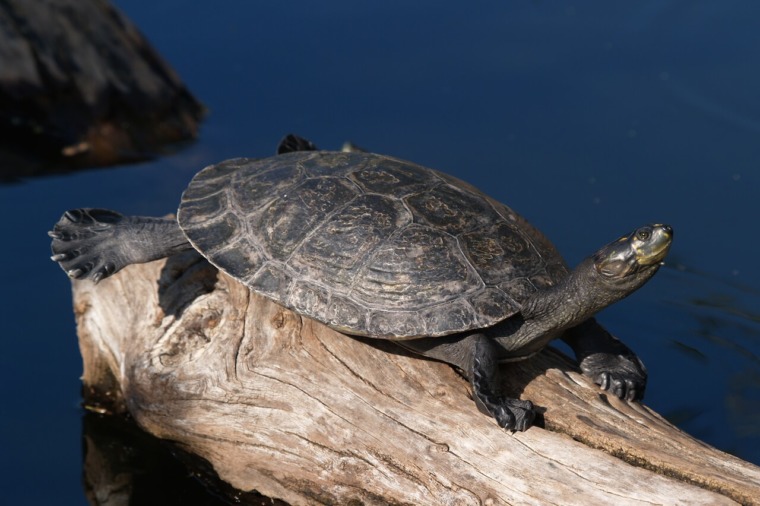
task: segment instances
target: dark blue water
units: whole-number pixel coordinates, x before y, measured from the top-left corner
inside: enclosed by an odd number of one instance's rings
[[[645,288],[601,314],[600,321],[639,352],[651,372],[646,403],[692,434],[752,462],[760,463],[760,131],[760,4],[756,2],[661,1],[555,4],[548,2],[385,2],[367,6],[351,2],[314,3],[138,1],[117,1],[211,111],[198,143],[175,155],[140,165],[32,180],[0,188],[1,382],[0,439],[3,500],[11,504],[85,504],[81,483],[79,376],[81,370],[67,278],[49,259],[47,231],[65,209],[78,206],[111,207],[126,213],[153,215],[174,212],[183,187],[199,168],[228,157],[270,155],[282,134],[292,131],[311,138],[323,148],[336,148],[347,138],[369,149],[412,160],[462,177],[518,210],[550,236],[572,264],[624,232],[649,221],[669,222],[677,231],[668,264]]]

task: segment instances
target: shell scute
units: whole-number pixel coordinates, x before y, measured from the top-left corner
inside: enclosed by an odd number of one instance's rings
[[[318,225],[325,221],[327,216],[340,208],[356,196],[356,189],[345,179],[333,177],[306,179],[303,184],[295,187],[272,202],[259,212],[251,215],[251,228],[260,238],[263,247],[273,259],[285,262]]]
[[[373,159],[363,164],[360,169],[352,171],[349,176],[353,181],[367,193],[376,193],[386,195],[393,195],[397,198],[420,191],[439,183],[440,179],[429,169],[419,170],[420,168],[398,160],[387,157]]]
[[[460,297],[465,293],[482,288],[477,274],[464,257],[458,247],[455,238],[439,230],[414,224],[403,229],[377,249],[371,260],[362,269],[351,293],[358,301],[383,307],[408,310],[435,304]]]
[[[426,191],[409,196],[404,200],[413,211],[416,221],[447,232],[454,235],[462,234],[487,225],[498,219],[498,215],[485,199],[447,184],[440,184]]]
[[[362,265],[370,254],[396,230],[411,221],[411,216],[400,202],[381,195],[366,194],[353,199],[340,210],[317,226],[312,234],[290,258],[289,265],[305,277],[313,279],[330,279],[333,285],[349,289]]]
[[[459,239],[463,251],[476,270],[487,284],[495,284],[518,277],[531,275],[543,266],[543,261],[535,248],[528,238],[513,224],[503,221],[494,221],[484,227],[461,235]]]

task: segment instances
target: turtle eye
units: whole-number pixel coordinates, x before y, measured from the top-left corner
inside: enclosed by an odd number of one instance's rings
[[[651,232],[647,229],[640,229],[637,233],[637,238],[642,241],[645,241],[649,239],[651,235]]]

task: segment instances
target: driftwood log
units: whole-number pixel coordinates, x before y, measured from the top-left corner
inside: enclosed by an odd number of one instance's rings
[[[172,69],[162,59],[129,20],[104,0],[0,0],[0,148],[0,178],[7,180],[40,172],[85,166],[106,165],[148,158],[161,151],[168,144],[194,139],[205,109],[191,94]]]
[[[88,281],[74,281],[74,303],[84,367],[83,382],[90,401],[109,399],[109,409],[129,412],[140,427],[209,462],[220,479],[243,491],[256,491],[292,504],[483,504],[760,504],[760,468],[719,451],[683,433],[643,405],[623,402],[604,394],[559,353],[549,350],[511,369],[505,389],[543,407],[542,425],[522,433],[508,434],[474,407],[466,382],[447,365],[410,356],[391,343],[357,340],[301,317],[256,294],[215,269],[193,251],[168,259],[128,268],[96,285]]]

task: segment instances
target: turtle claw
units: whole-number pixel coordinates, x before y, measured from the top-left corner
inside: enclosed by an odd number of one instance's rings
[[[60,225],[64,225],[66,221],[75,224],[96,225],[103,226],[120,222],[125,218],[119,213],[107,209],[87,208],[69,210],[65,212],[56,227]]]
[[[67,274],[70,278],[77,279],[81,278],[85,272],[84,270],[80,269],[72,269],[68,271],[67,270]]]
[[[608,391],[619,398],[628,401],[633,401],[643,397],[643,390],[639,390],[639,385],[630,378],[620,378],[612,376],[609,372],[605,372],[600,374],[596,382],[603,390]]]
[[[609,389],[611,380],[609,372],[605,371],[597,376],[595,379],[595,383],[603,390],[607,391]]]
[[[116,268],[114,264],[110,262],[105,262],[103,266],[99,269],[91,274],[90,279],[96,284],[116,271]]]
[[[82,210],[76,209],[72,210],[69,210],[64,213],[63,218],[67,219],[73,223],[78,223],[81,221],[84,214]]]

